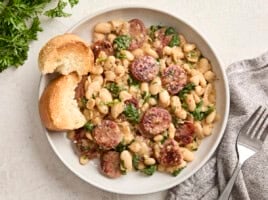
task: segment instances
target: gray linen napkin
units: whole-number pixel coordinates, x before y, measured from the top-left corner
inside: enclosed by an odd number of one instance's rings
[[[231,102],[230,107],[230,114],[226,130],[223,138],[214,156],[195,174],[190,178],[181,184],[169,190],[167,197],[167,200],[214,200],[218,198],[219,194],[224,188],[232,173],[237,161],[237,157],[235,151],[235,140],[240,129],[244,123],[257,107],[261,105],[268,107],[268,51],[266,53],[257,58],[243,61],[235,63],[228,67],[227,74],[229,82]],[[267,138],[261,152],[258,153],[245,162],[233,188],[230,200],[231,199],[236,200],[268,200],[268,141]]]

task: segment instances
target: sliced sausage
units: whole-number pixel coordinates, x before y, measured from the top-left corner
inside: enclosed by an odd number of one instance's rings
[[[127,105],[132,104],[134,107],[139,108],[139,104],[138,100],[134,97],[130,98],[132,99],[128,99],[123,102]]]
[[[112,178],[116,178],[120,176],[121,176],[120,167],[120,154],[118,152],[114,151],[107,151],[109,152],[104,152],[101,156],[100,161],[101,171],[108,177]]]
[[[103,51],[105,52],[107,56],[112,55],[113,55],[114,51],[113,48],[112,43],[106,40],[100,40],[93,43],[91,47],[94,54],[95,61],[98,57],[100,52]]]
[[[179,146],[176,141],[172,139],[169,139],[165,141],[162,148],[161,147],[160,154],[158,160],[160,164],[166,167],[171,167],[180,165],[182,161],[182,156],[180,151]]]
[[[103,120],[101,123],[101,124],[94,128],[93,133],[93,137],[96,143],[101,147],[105,149],[110,149],[114,148],[121,142],[122,138],[122,136],[119,128],[117,124],[114,122],[110,120]]]
[[[174,65],[168,67],[163,71],[161,79],[162,81],[162,85],[167,89],[170,94],[176,94],[186,85],[187,81],[187,74],[181,67]]]
[[[80,99],[85,96],[85,88],[84,86],[87,79],[87,77],[88,76],[84,75],[81,80],[78,84],[75,90],[75,98],[76,100]]]
[[[195,129],[195,128],[192,122],[187,122],[189,121],[185,122],[179,126],[176,130],[175,137],[174,139],[180,143],[180,145],[184,146],[188,144],[193,142],[193,137]]]
[[[130,45],[128,49],[132,51],[133,50],[141,47],[143,44],[145,40],[146,36],[146,29],[144,24],[141,20],[137,19],[133,19],[129,21],[130,26],[129,29],[129,33],[132,39]]]
[[[169,112],[165,109],[158,107],[153,107],[149,109],[148,109],[143,116],[141,122],[141,130],[145,133],[147,133],[151,135],[156,135],[161,133],[169,128],[169,124],[171,123],[171,116]]]
[[[144,57],[137,58],[133,61],[130,68],[131,72],[135,79],[139,80],[140,81],[148,82],[154,79],[157,75],[159,71],[159,67],[156,61],[153,57],[149,56],[142,56]]]

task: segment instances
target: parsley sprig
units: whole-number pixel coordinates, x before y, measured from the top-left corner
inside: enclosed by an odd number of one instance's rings
[[[0,1],[0,72],[1,72],[11,66],[18,67],[24,63],[28,56],[29,46],[30,42],[37,39],[38,32],[42,31],[40,20],[40,14],[44,13],[46,15],[52,18],[57,17],[66,17],[70,15],[70,14],[64,12],[64,9],[67,5],[67,1],[59,0],[57,6],[50,10],[44,12],[46,5],[53,1],[51,0],[25,1],[20,0],[16,1],[10,0],[6,0],[4,1]],[[68,2],[72,7],[78,3],[78,0],[69,0]]]

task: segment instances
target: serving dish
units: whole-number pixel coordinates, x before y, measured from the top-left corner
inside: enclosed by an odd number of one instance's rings
[[[160,24],[172,26],[176,28],[181,33],[186,37],[188,41],[195,43],[205,56],[210,60],[213,67],[213,71],[217,74],[216,88],[217,94],[217,110],[221,117],[214,127],[212,135],[203,141],[199,149],[195,154],[195,160],[191,163],[176,177],[172,177],[166,174],[157,173],[150,177],[144,176],[141,174],[133,172],[118,179],[108,179],[99,173],[98,160],[94,160],[94,161],[85,166],[80,165],[73,150],[71,142],[67,139],[66,134],[56,133],[50,132],[44,129],[50,144],[57,155],[68,168],[83,180],[99,188],[112,192],[124,194],[143,194],[155,192],[170,188],[182,182],[195,173],[211,156],[213,154],[221,139],[226,125],[229,109],[229,91],[226,76],[219,59],[215,52],[206,40],[196,31],[186,23],[176,17],[162,11],[147,8],[135,7],[126,7],[124,8],[115,8],[110,10],[106,10],[88,17],[69,30],[68,32],[73,33],[78,35],[88,42],[92,42],[90,36],[93,28],[98,22],[107,21],[111,19],[123,19],[128,20],[134,18],[139,18],[143,20],[146,26],[154,24]],[[50,80],[52,76],[42,76],[40,84],[39,96],[41,96],[43,90]]]

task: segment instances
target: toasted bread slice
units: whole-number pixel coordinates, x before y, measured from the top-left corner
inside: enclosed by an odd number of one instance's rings
[[[79,83],[80,79],[75,73],[72,73],[68,75],[62,75],[51,82],[49,84],[45,89],[40,99],[39,104],[39,110],[41,119],[45,127],[50,130],[57,131],[70,130],[77,129],[81,127],[86,123],[86,119],[79,109],[78,104],[75,98],[75,89]]]
[[[42,73],[42,74],[46,74],[55,72],[59,72],[61,74],[66,75],[72,72],[76,72],[80,75],[84,75],[88,73],[93,68],[94,64],[94,56],[92,50],[87,46],[86,42],[82,40],[79,36],[72,34],[64,34],[55,37],[48,41],[46,45],[42,48],[39,54],[39,67]]]

